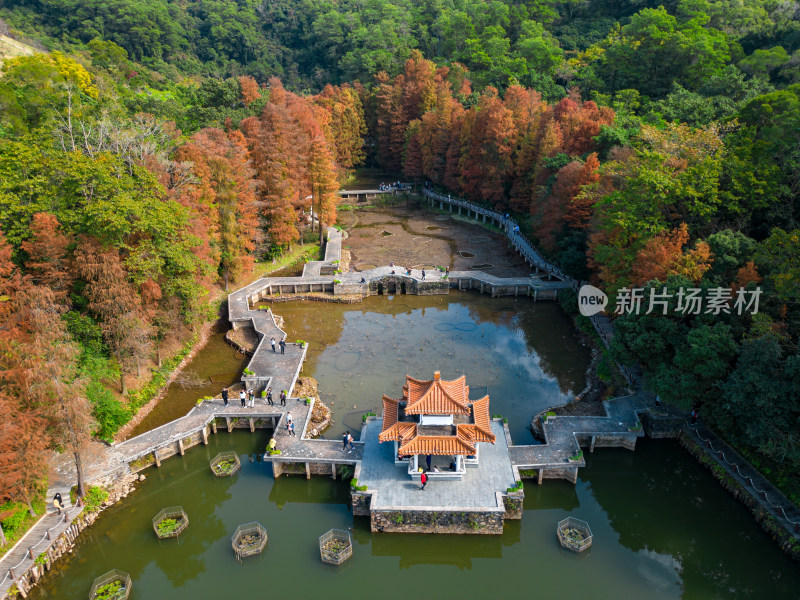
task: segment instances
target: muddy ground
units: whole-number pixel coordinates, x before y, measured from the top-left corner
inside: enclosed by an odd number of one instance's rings
[[[388,266],[392,260],[399,267],[428,268],[449,266],[451,270],[478,270],[501,277],[527,276],[531,271],[518,254],[512,250],[504,236],[479,225],[463,216],[437,213],[430,210],[423,204],[410,200],[406,203],[389,207],[376,207],[340,212],[337,223],[345,229],[349,236],[342,245],[351,252],[350,271],[363,271],[379,266]]]

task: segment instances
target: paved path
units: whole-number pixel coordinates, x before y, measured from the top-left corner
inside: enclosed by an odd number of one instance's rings
[[[70,525],[73,519],[83,511],[83,506],[67,506],[60,516],[51,505],[45,514],[0,560],[0,572],[4,577],[0,582],[0,598],[4,597],[14,583],[15,578],[26,572],[34,563],[35,558],[49,547],[51,540],[57,539]],[[63,496],[65,503],[69,502],[69,492]],[[30,558],[31,550],[34,558]]]
[[[377,437],[383,421],[376,419],[367,423],[364,453],[359,479],[359,485],[367,485],[369,492],[373,492],[370,508],[379,510],[400,507],[453,510],[459,508],[484,509],[504,509],[502,501],[498,502],[497,492],[503,493],[516,482],[509,455],[502,423],[496,420],[492,422],[492,429],[497,438],[495,444],[480,443],[479,466],[467,467],[462,479],[430,479],[424,491],[420,491],[420,483],[410,481],[407,465],[396,466],[394,462],[394,445],[388,442],[379,445]]]

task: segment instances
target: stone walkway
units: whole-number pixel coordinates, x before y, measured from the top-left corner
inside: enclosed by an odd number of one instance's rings
[[[503,425],[497,420],[492,421],[492,429],[497,438],[496,444],[480,443],[479,466],[466,468],[466,472],[461,479],[430,479],[424,491],[420,491],[420,483],[410,481],[407,465],[397,466],[394,462],[394,445],[390,443],[378,444],[378,436],[382,421],[376,418],[368,422],[365,432],[364,454],[359,479],[359,485],[367,485],[372,495],[371,508],[380,510],[415,507],[428,510],[487,509],[504,509],[502,500],[497,493],[503,493],[516,482],[508,451]]]
[[[51,504],[46,513],[0,560],[0,573],[4,574],[4,578],[0,582],[0,598],[3,598],[15,582],[16,578],[26,572],[34,563],[36,557],[48,548],[52,540],[56,539],[70,526],[72,521],[83,511],[83,506],[69,506],[59,515]],[[69,502],[69,492],[63,496],[66,506]],[[48,495],[48,499],[53,497]]]
[[[636,439],[644,436],[637,413],[646,410],[651,404],[649,396],[645,394],[615,398],[603,403],[607,417],[575,416],[551,416],[542,426],[546,443],[538,445],[510,446],[509,451],[512,463],[520,469],[533,469],[563,467],[584,467],[585,463],[584,459],[569,461],[570,457],[577,455],[581,447],[577,438],[616,438],[634,444]],[[637,432],[629,430],[638,426]]]

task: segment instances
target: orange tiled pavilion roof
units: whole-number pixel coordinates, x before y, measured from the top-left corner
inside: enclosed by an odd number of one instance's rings
[[[406,401],[405,414],[427,414],[432,415],[469,414],[470,410],[469,403],[469,389],[466,383],[466,375],[450,382],[442,380],[437,370],[432,381],[423,381],[407,376],[403,399]]]
[[[399,441],[398,453],[402,455],[424,454],[441,455],[476,455],[475,443],[480,442],[494,443],[497,437],[492,433],[489,412],[489,396],[470,402],[464,376],[454,381],[442,381],[437,370],[432,381],[421,381],[407,376],[403,399],[396,400],[383,395],[383,421],[379,442]],[[416,420],[420,414],[471,414],[472,423],[460,423],[453,426],[454,435],[427,435]]]

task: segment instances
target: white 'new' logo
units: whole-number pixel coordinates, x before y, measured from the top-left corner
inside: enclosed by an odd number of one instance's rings
[[[588,285],[583,285],[579,291],[578,298],[578,307],[581,314],[585,316],[590,317],[602,311],[608,305],[608,298],[606,294],[594,286]]]

